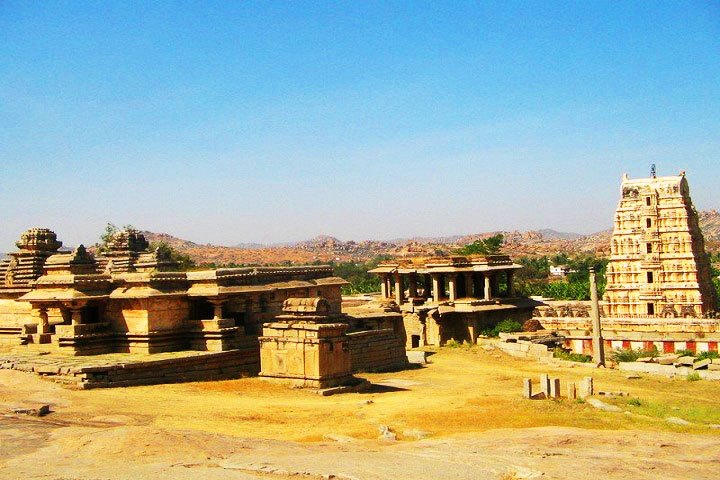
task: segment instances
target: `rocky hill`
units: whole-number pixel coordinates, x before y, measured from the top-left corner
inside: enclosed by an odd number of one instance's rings
[[[163,241],[180,251],[189,255],[199,264],[227,265],[232,264],[274,264],[290,262],[295,264],[334,261],[362,261],[379,256],[403,257],[426,256],[448,253],[468,243],[500,233],[505,237],[504,252],[514,256],[526,255],[535,256],[541,255],[589,253],[608,256],[612,230],[606,230],[588,235],[582,235],[545,229],[532,231],[488,232],[459,236],[431,238],[427,237],[378,241],[373,240],[357,241],[343,241],[331,236],[323,235],[310,240],[289,244],[268,245],[254,244],[244,244],[232,247],[199,244],[162,233],[144,232],[149,241]],[[714,252],[720,251],[720,213],[714,210],[700,212],[699,217],[708,250]]]

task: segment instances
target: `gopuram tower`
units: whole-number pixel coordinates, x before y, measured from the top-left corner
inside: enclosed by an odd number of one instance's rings
[[[677,317],[700,317],[715,309],[715,296],[711,278],[709,261],[705,253],[703,236],[698,224],[698,216],[690,197],[688,184],[683,171],[677,176],[655,177],[654,170],[651,178],[630,180],[625,173],[622,182],[622,195],[615,215],[610,260],[607,269],[607,284],[605,292],[605,314],[610,317],[636,316]]]

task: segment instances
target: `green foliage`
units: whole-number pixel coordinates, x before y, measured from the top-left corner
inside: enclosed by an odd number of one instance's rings
[[[720,354],[718,352],[712,351],[704,351],[697,355],[696,358],[698,361],[708,359],[716,359],[720,358]]]
[[[592,356],[588,355],[573,353],[557,346],[553,351],[553,357],[564,360],[569,361],[584,363],[588,363],[592,361]]]
[[[374,274],[368,273],[369,270],[377,267],[379,263],[388,260],[388,256],[379,256],[364,263],[348,262],[337,263],[333,265],[334,275],[347,280],[351,284],[342,287],[342,293],[345,295],[380,292],[380,277]]]
[[[182,253],[174,248],[166,242],[162,241],[157,242],[152,242],[149,249],[157,251],[159,257],[170,259],[178,264],[178,270],[185,271],[195,268],[196,264],[189,255]]]
[[[590,300],[589,277],[589,271],[591,267],[595,268],[599,297],[603,295],[606,283],[605,273],[608,259],[591,255],[578,255],[572,258],[563,253],[552,256],[532,257],[520,257],[516,261],[523,265],[523,269],[517,271],[515,278],[516,291],[525,296],[537,295],[562,300]],[[550,265],[567,265],[571,271],[564,280],[549,280]]]
[[[108,222],[106,225],[105,230],[100,236],[100,242],[98,245],[98,251],[101,253],[105,253],[109,251],[109,243],[112,237],[117,233],[121,231],[126,230],[134,229],[133,225],[127,224],[121,227],[118,227],[112,223]]]
[[[633,406],[637,407],[642,406],[642,402],[639,399],[635,398],[631,398],[626,401],[627,405]]]
[[[687,375],[686,378],[687,381],[697,381],[701,380],[701,377],[698,372],[692,372]]]
[[[518,332],[522,330],[522,324],[514,320],[507,319],[499,322],[494,328],[490,330],[489,335],[494,337],[498,337],[500,332],[507,333]]]
[[[675,354],[682,356],[688,356],[693,357],[695,356],[695,352],[691,351],[693,350],[686,349],[682,349],[684,350],[677,350],[676,349]]]
[[[568,282],[557,281],[548,283],[543,290],[543,296],[561,300],[590,300],[590,291],[589,282],[585,281],[572,283]]]
[[[477,240],[457,250],[457,253],[461,255],[494,255],[500,253],[504,241],[504,237],[501,233],[487,238],[478,240]]]
[[[450,348],[458,348],[462,345],[454,339],[451,339],[447,341],[444,346]]]
[[[653,358],[659,356],[659,352],[656,348],[651,350],[635,349],[618,349],[613,351],[609,354],[610,359],[616,362],[633,362],[640,358],[647,357],[651,357]]]

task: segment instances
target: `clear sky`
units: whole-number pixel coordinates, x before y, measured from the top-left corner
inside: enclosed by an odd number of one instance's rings
[[[0,17],[0,251],[8,251],[22,231],[34,225],[52,228],[67,245],[95,242],[108,221],[171,234],[202,243],[276,242],[306,239],[322,233],[355,240],[543,228],[589,233],[610,227],[623,171],[641,178],[655,162],[660,176],[686,170],[697,209],[720,208],[720,3],[683,1],[473,2],[438,1],[274,2],[36,2],[1,0]]]

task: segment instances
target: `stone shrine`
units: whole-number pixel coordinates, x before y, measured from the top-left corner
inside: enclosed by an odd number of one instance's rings
[[[298,386],[318,388],[326,388],[353,383],[357,381],[352,375],[349,341],[347,334],[348,324],[336,315],[331,314],[329,301],[318,296],[317,298],[288,298],[283,305],[283,314],[275,317],[275,321],[264,325],[263,336],[259,338],[260,344],[261,368],[260,376],[288,379]]]

